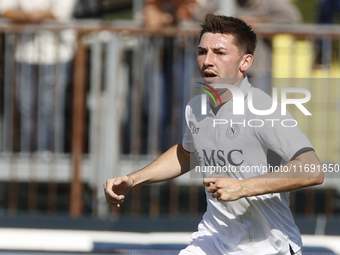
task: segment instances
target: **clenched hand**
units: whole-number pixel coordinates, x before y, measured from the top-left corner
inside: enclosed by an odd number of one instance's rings
[[[134,184],[134,183],[133,179],[129,176],[122,176],[114,178],[108,179],[104,185],[104,190],[106,199],[108,203],[115,205],[120,208],[120,202],[121,204],[124,200],[126,192],[127,193],[131,190]]]
[[[211,175],[211,176],[204,178],[203,183],[207,188],[207,193],[212,193],[212,197],[217,199],[219,201],[232,201],[237,200],[243,197],[242,192],[243,192],[241,180],[236,179],[228,177],[224,175]]]

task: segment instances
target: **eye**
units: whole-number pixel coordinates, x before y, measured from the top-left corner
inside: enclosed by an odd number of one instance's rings
[[[216,54],[221,55],[225,55],[227,54],[223,52],[219,52]]]
[[[198,51],[198,55],[205,55],[206,53],[206,51]]]

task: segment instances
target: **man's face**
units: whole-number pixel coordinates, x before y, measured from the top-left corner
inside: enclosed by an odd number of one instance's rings
[[[201,75],[204,79],[206,83],[213,84],[219,80],[217,79],[228,78],[243,78],[243,73],[241,70],[241,64],[243,60],[243,54],[240,53],[237,47],[234,43],[234,36],[229,34],[213,33],[204,33],[201,39],[200,43],[198,47],[198,55],[197,60]]]

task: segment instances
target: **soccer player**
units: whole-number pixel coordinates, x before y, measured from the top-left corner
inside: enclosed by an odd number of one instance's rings
[[[179,255],[200,254],[214,255],[219,254],[243,255],[248,254],[301,254],[302,244],[300,234],[289,209],[289,192],[295,190],[323,183],[323,171],[305,172],[300,170],[306,167],[321,165],[310,142],[296,125],[281,125],[285,119],[294,119],[289,113],[281,117],[280,107],[269,116],[254,114],[249,107],[244,107],[244,115],[233,115],[233,92],[227,89],[217,89],[223,105],[215,105],[211,101],[206,103],[206,114],[202,114],[202,95],[194,97],[186,107],[187,129],[181,144],[175,145],[146,167],[129,175],[108,179],[104,185],[107,202],[119,206],[124,200],[124,195],[137,185],[143,185],[171,179],[188,172],[191,168],[190,153],[195,153],[200,167],[211,166],[232,167],[233,171],[216,175],[203,171],[203,183],[206,188],[207,210],[198,226],[198,231],[192,234],[191,244],[185,249]],[[224,80],[241,90],[245,101],[252,98],[253,104],[263,110],[270,109],[272,105],[272,98],[260,90],[252,87],[244,73],[251,67],[257,40],[256,35],[245,22],[237,18],[207,14],[203,23],[198,48],[197,61],[204,83],[212,87]],[[279,155],[286,162],[274,171],[267,171],[270,167],[266,157],[271,154]],[[222,125],[217,124],[216,119],[232,120],[234,124]],[[244,170],[253,166],[262,166],[262,173]],[[259,124],[255,124],[248,120],[256,120]]]

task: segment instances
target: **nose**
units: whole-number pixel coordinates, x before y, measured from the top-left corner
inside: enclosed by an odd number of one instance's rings
[[[203,65],[207,67],[212,66],[213,66],[213,59],[214,57],[212,52],[208,51],[205,56],[203,63]]]

